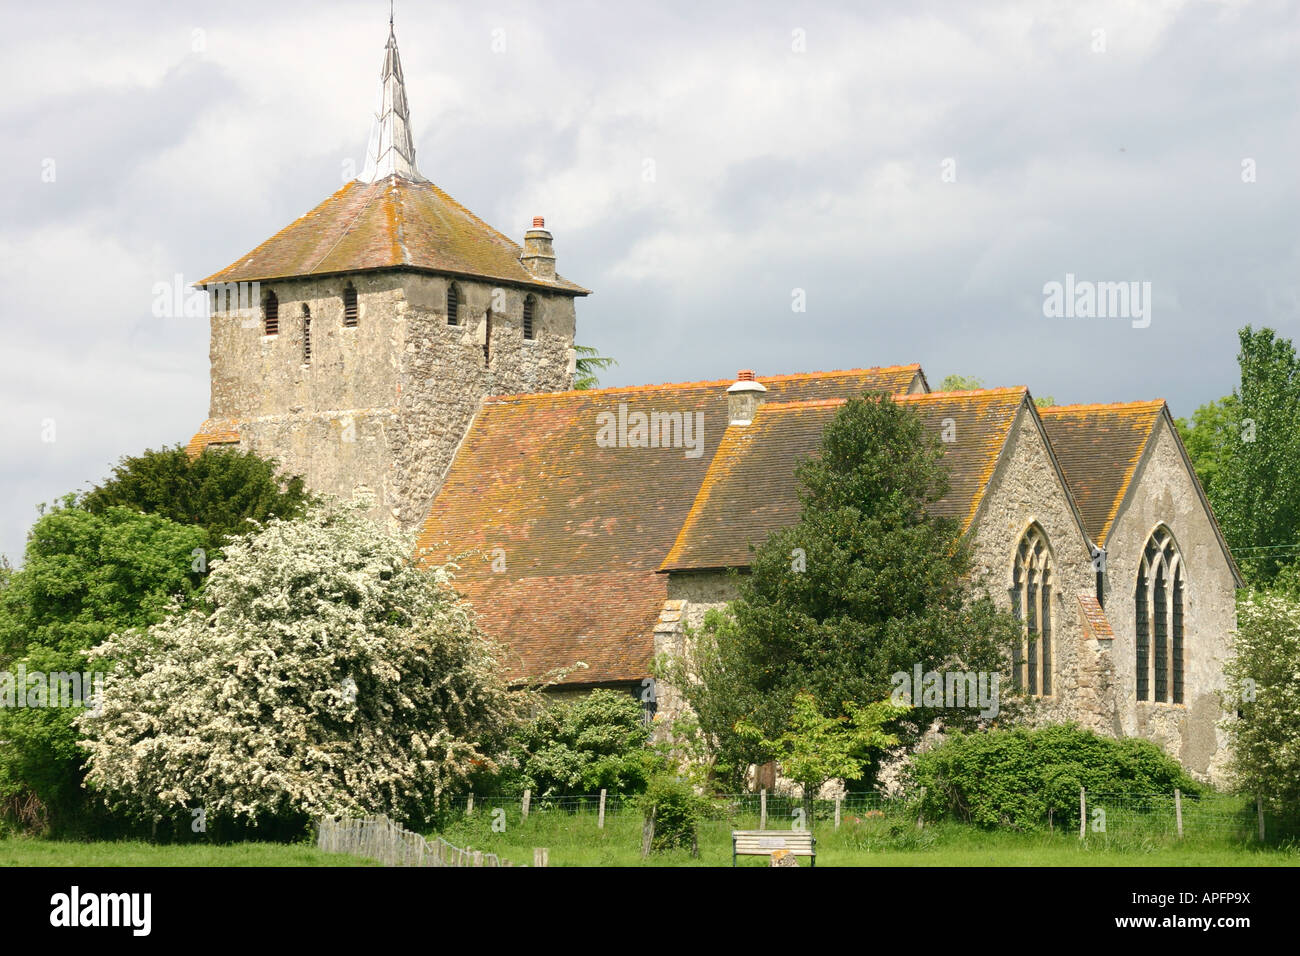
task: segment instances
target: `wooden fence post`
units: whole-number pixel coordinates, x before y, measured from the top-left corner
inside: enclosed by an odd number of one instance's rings
[[[837,830],[841,824],[841,807],[842,797],[836,797],[835,802],[834,825]]]
[[[549,853],[547,848],[534,848],[534,854],[533,863],[534,867],[549,867]]]
[[[474,795],[472,791],[468,794],[466,815],[468,816],[472,815],[474,808]]]
[[[603,829],[605,820],[606,798],[607,790],[603,788],[600,790],[598,820],[598,828]]]
[[[526,820],[528,816],[529,812],[531,793],[531,789],[525,789],[522,800],[522,819]]]
[[[1082,840],[1086,838],[1086,795],[1085,788],[1081,785],[1079,794],[1080,819],[1079,838]]]
[[[484,855],[482,851],[474,851],[472,857],[472,865],[475,867],[482,868],[484,861]]]
[[[1180,841],[1184,836],[1181,800],[1181,791],[1177,787],[1174,794],[1175,798],[1175,810],[1177,837]]]
[[[1265,841],[1265,822],[1264,811],[1262,801],[1262,796],[1257,795],[1258,836],[1261,843]]]
[[[767,821],[767,791],[764,787],[760,792],[760,821],[759,830],[765,830]]]

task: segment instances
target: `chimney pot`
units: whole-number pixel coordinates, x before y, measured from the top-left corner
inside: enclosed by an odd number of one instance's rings
[[[533,217],[533,228],[541,229],[545,227],[545,222],[544,217],[538,216]]]
[[[756,374],[754,370],[748,369],[743,369],[738,371],[737,376],[737,381],[756,381]]]

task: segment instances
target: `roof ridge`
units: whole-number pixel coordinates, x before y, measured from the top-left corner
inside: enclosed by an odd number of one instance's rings
[[[735,378],[681,382],[653,383],[582,390],[572,389],[566,391],[546,392],[505,393],[486,396],[483,401],[498,401],[598,395],[654,390],[717,387],[734,384]],[[758,382],[780,382],[865,372],[883,372],[913,369],[920,371],[919,362],[910,364],[794,373],[755,377]]]
[[[1101,403],[1082,403],[1078,404],[1046,406],[1038,408],[1040,415],[1066,411],[1103,410],[1144,407],[1154,408],[1167,405],[1167,400],[1162,399],[1140,400],[1129,402]]]

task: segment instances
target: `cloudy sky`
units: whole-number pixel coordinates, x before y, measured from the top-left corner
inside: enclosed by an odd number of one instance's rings
[[[1293,2],[1063,2],[685,3],[429,3],[398,2],[396,20],[421,171],[503,232],[519,239],[534,214],[547,217],[562,273],[595,291],[579,304],[579,340],[619,359],[606,385],[727,377],[743,366],[767,373],[921,362],[934,385],[950,372],[977,376],[990,385],[1025,385],[1062,403],[1168,398],[1178,415],[1233,388],[1237,327],[1249,323],[1300,332],[1300,124],[1300,5]],[[332,193],[362,161],[387,33],[387,2],[52,2],[8,5],[0,41],[0,481],[0,550],[16,560],[38,504],[101,479],[119,456],[188,439],[208,412],[208,332],[205,319],[152,315],[155,283],[197,280],[233,260]],[[1150,320],[1044,317],[1045,283],[1078,281],[1151,283]]]

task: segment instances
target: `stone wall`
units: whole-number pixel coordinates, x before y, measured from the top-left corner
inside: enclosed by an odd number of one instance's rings
[[[1051,553],[1054,584],[1052,595],[1052,694],[1037,699],[1028,716],[1035,724],[1071,720],[1106,725],[1114,732],[1112,715],[1087,713],[1080,706],[1080,699],[1105,700],[1110,694],[1096,694],[1096,681],[1104,680],[1105,665],[1097,656],[1105,651],[1085,631],[1080,620],[1077,595],[1095,592],[1095,577],[1088,543],[1072,508],[1067,491],[1053,465],[1038,418],[1026,404],[1017,415],[1007,445],[980,504],[973,531],[973,578],[1003,610],[1011,610],[1011,585],[1016,550],[1025,531],[1035,522],[1043,528]]]
[[[1116,635],[1114,652],[1117,686],[1118,719],[1123,734],[1155,740],[1199,778],[1222,784],[1228,751],[1226,738],[1216,725],[1222,714],[1217,694],[1225,687],[1222,667],[1232,653],[1232,635],[1236,628],[1235,579],[1167,420],[1161,419],[1153,436],[1153,445],[1133,478],[1129,498],[1117,516],[1107,541],[1106,611]],[[1184,704],[1136,701],[1136,617],[1134,594],[1140,558],[1151,533],[1162,523],[1170,529],[1180,551],[1186,575],[1184,618]]]
[[[303,475],[311,490],[349,498],[363,485],[375,495],[374,517],[409,531],[421,522],[484,395],[565,390],[572,384],[569,366],[575,331],[575,310],[572,296],[456,278],[460,296],[459,325],[447,325],[447,277],[413,272],[391,271],[264,282],[258,293],[275,292],[279,300],[279,333],[265,336],[260,299],[251,308],[214,311],[211,318],[211,418],[239,421],[242,446],[278,458],[286,471]],[[350,279],[358,293],[358,326],[344,327],[342,293]],[[533,340],[523,339],[523,307],[526,293],[535,295]],[[303,306],[311,313],[311,361],[304,362]],[[484,359],[491,310],[490,364]]]

